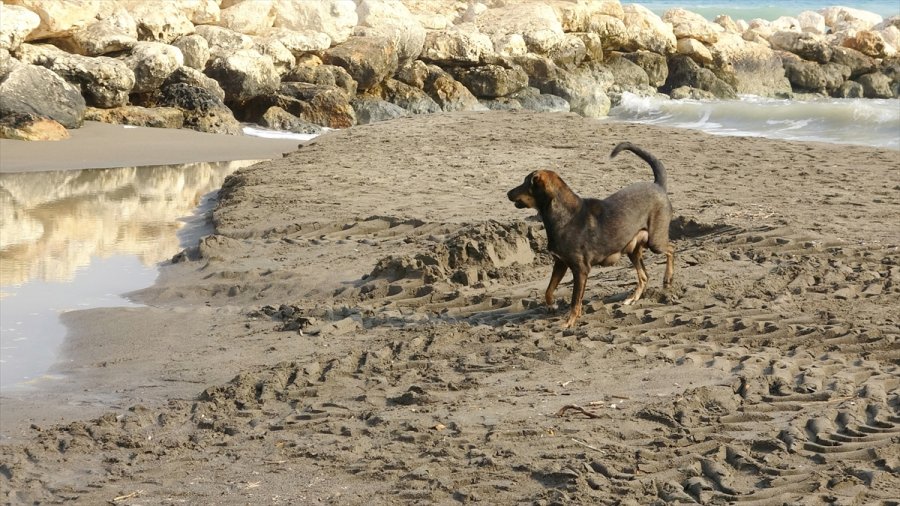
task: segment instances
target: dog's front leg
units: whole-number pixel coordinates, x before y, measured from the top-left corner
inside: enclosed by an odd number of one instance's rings
[[[577,318],[581,316],[583,299],[585,292],[589,269],[581,267],[572,267],[573,275],[573,297],[571,303],[571,307],[569,315],[562,328],[568,328],[573,327]]]
[[[550,281],[545,293],[545,303],[550,311],[555,311],[556,307],[555,302],[555,292],[558,286],[568,269],[568,266],[561,259],[555,259]]]

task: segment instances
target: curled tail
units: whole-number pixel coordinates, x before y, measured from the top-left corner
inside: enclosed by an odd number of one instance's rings
[[[610,158],[615,158],[622,150],[627,150],[632,152],[649,164],[653,171],[654,175],[654,182],[665,190],[667,190],[667,179],[666,170],[662,163],[653,155],[639,147],[635,146],[629,142],[622,142],[615,147],[610,154]]]

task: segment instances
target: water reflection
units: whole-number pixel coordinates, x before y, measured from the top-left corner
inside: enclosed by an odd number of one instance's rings
[[[35,173],[0,174],[0,338],[0,388],[8,388],[42,375],[52,365],[65,333],[57,315],[66,310],[130,305],[120,294],[150,286],[157,275],[157,264],[171,257],[185,246],[180,238],[196,241],[197,233],[207,222],[205,217],[215,201],[211,198],[229,173],[256,161],[239,161],[130,168],[81,170]]]
[[[92,257],[106,258],[116,254],[136,255],[144,265],[152,265],[171,256],[180,248],[176,232],[181,225],[179,218],[191,214],[204,194],[220,187],[226,176],[241,166],[250,165],[251,161],[163,166],[10,174],[0,174],[0,286],[18,285],[33,279],[57,282],[70,281],[78,269],[89,264]]]

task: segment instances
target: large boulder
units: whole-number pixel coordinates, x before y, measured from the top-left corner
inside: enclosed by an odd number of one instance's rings
[[[779,31],[774,33],[769,37],[769,41],[773,48],[790,52],[797,55],[806,60],[815,61],[821,63],[826,63],[832,59],[833,50],[824,37],[807,32]]]
[[[311,52],[318,52],[323,51],[331,47],[332,40],[327,34],[310,30],[293,30],[285,28],[275,28],[273,27],[260,35],[271,39],[275,39],[282,43],[297,59]]]
[[[863,87],[863,93],[866,98],[891,98],[895,96],[892,87],[892,80],[884,74],[879,72],[875,72],[863,75],[855,80]]]
[[[268,56],[272,59],[274,66],[280,77],[286,74],[293,68],[296,63],[296,59],[292,52],[286,48],[280,40],[267,37],[256,37],[254,49],[257,50],[260,54]]]
[[[138,41],[137,26],[136,22],[128,10],[120,7],[101,19],[74,30],[67,37],[52,39],[53,43],[69,52],[89,56],[97,56],[127,50],[133,47]]]
[[[831,62],[838,63],[847,66],[850,70],[850,78],[854,80],[858,76],[872,72],[877,69],[877,64],[874,59],[854,49],[837,46],[834,47]]]
[[[357,123],[361,125],[408,116],[409,114],[405,109],[399,106],[378,98],[366,95],[351,99],[351,104],[353,108],[357,119]]]
[[[234,52],[246,49],[251,49],[254,44],[252,37],[229,29],[224,27],[209,25],[196,26],[196,34],[206,40],[211,57],[216,56],[228,55]]]
[[[843,31],[848,29],[861,30],[869,29],[883,21],[883,17],[875,13],[853,8],[840,6],[836,6],[819,10],[818,13],[824,17],[825,24],[834,32]]]
[[[674,52],[676,47],[676,39],[671,24],[665,22],[644,6],[637,4],[625,4],[623,8],[624,14],[623,18],[625,31],[622,49],[626,52],[634,51],[643,49],[662,54],[670,54]]]
[[[794,57],[793,58],[785,56],[784,63],[785,74],[791,84],[793,89],[797,91],[824,93],[826,89],[827,81],[827,77],[821,65],[817,63]]]
[[[226,101],[241,103],[261,95],[272,94],[278,89],[280,79],[271,57],[263,55],[254,50],[247,49],[216,57],[209,63],[205,71],[206,75],[216,80],[222,87],[226,95]]]
[[[344,68],[333,65],[327,65],[322,63],[321,59],[313,55],[308,55],[303,58],[286,74],[282,78],[282,82],[301,82],[328,87],[337,87],[343,89],[347,95],[352,96],[356,95],[358,87],[357,83]]]
[[[207,76],[202,72],[196,69],[186,66],[182,66],[172,73],[164,82],[162,86],[164,87],[179,83],[187,84],[196,87],[203,88],[223,101],[225,100],[225,92],[217,81]]]
[[[395,73],[398,68],[398,56],[395,46],[383,37],[365,37],[353,36],[343,43],[323,52],[322,59],[324,63],[338,66],[344,68],[357,83],[358,89],[363,91],[373,87]]]
[[[72,54],[61,53],[57,57],[44,60],[41,64],[47,67],[68,81],[79,86],[88,105],[103,108],[119,107],[128,103],[129,94],[133,91],[136,81],[135,74],[124,61],[103,56],[95,57],[89,57]]]
[[[677,88],[685,86],[710,92],[718,98],[727,99],[736,98],[737,94],[733,87],[716,76],[711,70],[701,67],[689,57],[684,55],[674,55],[668,59],[669,74],[665,85],[661,88],[664,92],[668,93]]]
[[[428,74],[425,79],[423,89],[445,112],[475,110],[482,108],[477,99],[463,84],[457,81],[448,73],[436,66],[428,65]]]
[[[843,38],[841,45],[858,51],[868,56],[875,58],[884,58],[896,55],[896,49],[888,43],[880,32],[867,30],[855,31],[853,35]]]
[[[379,94],[385,100],[401,107],[412,114],[426,114],[440,112],[441,108],[424,90],[412,86],[396,79],[386,79],[379,87]]]
[[[262,34],[273,26],[275,19],[275,13],[273,7],[273,0],[256,0],[236,3],[221,10],[218,25],[243,34]]]
[[[288,111],[306,121],[330,128],[345,128],[355,125],[357,121],[355,112],[350,101],[351,97],[340,88],[319,86],[302,83],[282,83],[280,90],[280,95],[294,101],[294,107],[290,108],[284,107]]]
[[[493,53],[493,43],[487,35],[479,32],[470,25],[464,29],[456,28],[444,30],[435,30],[427,32],[421,56],[421,60],[443,66],[478,64],[484,57]]]
[[[564,34],[561,23],[552,7],[545,3],[536,2],[532,3],[512,3],[499,7],[486,10],[476,17],[474,22],[480,32],[485,34],[495,40],[511,34],[517,34],[522,36],[529,50],[534,53],[546,55],[550,50],[559,45]]]
[[[302,134],[312,134],[317,135],[323,132],[324,128],[318,125],[305,121],[277,106],[271,106],[262,116],[258,122],[261,126],[275,130],[292,132]]]
[[[417,59],[423,50],[426,33],[425,29],[400,0],[359,0],[357,7],[358,25],[356,34],[364,34],[370,36],[379,36],[388,39],[396,47],[398,59],[401,63]]]
[[[274,26],[298,31],[307,30],[326,34],[331,40],[333,44],[339,44],[345,41],[352,35],[354,28],[358,23],[356,5],[353,0],[274,0],[273,7],[275,15]]]
[[[573,2],[564,0],[547,2],[554,10],[564,32],[570,33],[577,32],[598,32],[598,21],[602,15],[621,19],[624,15],[621,3],[617,0],[594,0],[587,2]]]
[[[494,64],[472,67],[458,67],[450,69],[452,75],[477,97],[482,98],[493,98],[512,94],[527,87],[529,81],[528,76],[520,66],[514,64],[505,66]]]
[[[183,53],[184,65],[201,71],[205,69],[206,65],[210,58],[211,54],[209,43],[205,38],[198,34],[192,34],[178,38],[171,44]]]
[[[703,16],[686,10],[681,8],[674,8],[665,12],[661,19],[665,22],[671,23],[673,32],[677,39],[686,38],[691,38],[702,42],[711,44],[717,42],[720,34],[726,30],[720,25],[707,20]]]
[[[819,35],[825,35],[828,29],[823,15],[813,11],[802,11],[797,17],[801,31]]]
[[[26,35],[26,41],[68,36],[72,31],[95,21],[98,15],[112,5],[106,0],[5,0],[1,3],[23,7],[37,14],[40,19],[40,24]],[[6,14],[6,9],[10,5],[4,5],[2,21],[5,26],[7,21]]]
[[[0,86],[0,116],[16,112],[33,114],[53,119],[67,128],[78,128],[82,125],[86,104],[80,90],[52,71],[41,66],[26,64],[14,64]]]
[[[173,107],[182,111],[184,118],[184,127],[203,132],[236,135],[242,135],[241,124],[236,120],[231,110],[216,96],[205,89],[182,83],[178,83],[162,88],[155,96],[155,105],[163,107]]]
[[[613,76],[613,83],[620,91],[646,91],[649,86],[649,77],[642,67],[632,61],[617,54],[613,54],[603,65]]]
[[[599,82],[590,65],[571,71],[560,68],[547,58],[533,55],[515,59],[521,65],[529,76],[530,85],[538,89],[541,93],[560,97],[568,102],[571,111],[586,117],[600,118],[607,116],[611,105],[611,101],[605,91],[608,86],[612,84],[614,78],[610,75],[607,83]]]
[[[177,47],[158,42],[140,42],[133,47],[129,55],[123,58],[126,65],[133,71],[135,80],[133,92],[138,93],[150,92],[158,89],[167,78],[176,70],[184,64],[184,59],[182,53]]]
[[[701,65],[706,65],[711,64],[714,60],[711,52],[708,47],[698,40],[691,38],[680,38],[677,42],[676,50],[678,54],[686,55]]]
[[[41,18],[35,13],[25,7],[0,3],[0,44],[0,49],[5,49],[10,51],[14,51],[25,41],[27,36],[41,24]]]
[[[168,44],[180,37],[194,32],[194,25],[185,11],[181,9],[178,3],[165,1],[144,1],[131,0],[128,4],[130,12],[137,25],[138,40]]]
[[[14,112],[0,117],[0,138],[30,141],[53,141],[67,139],[70,135],[66,128],[55,120],[29,113]]]
[[[662,86],[666,81],[668,74],[668,70],[667,59],[662,55],[648,51],[635,51],[637,52],[623,53],[621,56],[631,61],[643,69],[648,77],[648,84],[655,88]]]
[[[767,45],[743,40],[741,36],[736,34],[726,33],[721,36],[718,42],[710,47],[716,66],[729,71],[733,77],[735,92],[742,94],[750,94],[762,96],[773,96],[791,92],[791,86],[785,75],[781,57]]]
[[[85,121],[96,121],[105,123],[157,128],[182,128],[184,124],[184,114],[180,109],[172,107],[163,107],[147,108],[138,106],[129,105],[120,107],[105,109],[88,107],[85,114]]]

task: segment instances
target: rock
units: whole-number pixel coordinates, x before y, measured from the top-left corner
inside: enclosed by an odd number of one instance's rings
[[[481,108],[477,98],[461,83],[457,81],[448,73],[436,66],[429,66],[429,74],[424,83],[423,89],[441,108],[444,111],[448,112],[457,111],[476,110]]]
[[[194,26],[191,20],[181,8],[178,3],[160,0],[161,1],[141,1],[128,3],[129,9],[137,25],[138,39],[142,41],[156,42],[165,44],[169,44],[180,37],[194,32]]]
[[[235,3],[221,10],[218,25],[239,33],[253,35],[261,34],[273,27],[275,20],[275,13],[273,7],[273,0],[256,0]]]
[[[814,61],[820,63],[827,63],[832,59],[833,50],[824,37],[810,33],[802,33],[790,31],[778,31],[770,36],[769,41],[773,48],[791,52],[806,60]]]
[[[183,56],[178,48],[170,45],[158,42],[140,42],[133,47],[129,55],[122,59],[133,72],[135,81],[132,93],[138,93],[149,92],[158,89],[167,78],[176,70],[184,64]]]
[[[718,41],[719,35],[725,31],[721,25],[708,21],[703,16],[686,10],[681,8],[675,8],[667,11],[662,15],[662,20],[671,24],[673,33],[677,39],[688,38],[694,39],[704,43],[714,43]]]
[[[68,36],[72,31],[95,21],[97,17],[109,4],[104,0],[4,0],[3,4],[10,4],[25,8],[39,16],[40,24],[26,35],[26,41],[62,37]],[[5,11],[11,5],[4,5],[3,16],[3,23],[6,24]]]
[[[657,88],[664,84],[668,75],[668,67],[666,58],[659,54],[648,51],[635,51],[637,52],[623,53],[621,56],[631,61],[643,69],[647,73],[649,86]]]
[[[184,116],[184,127],[203,132],[236,135],[242,135],[240,123],[235,119],[230,109],[216,96],[205,89],[183,83],[178,83],[162,88],[156,96],[154,101],[156,105],[166,107],[173,107],[181,110]]]
[[[762,96],[776,96],[783,93],[791,93],[791,85],[786,77],[781,57],[767,45],[743,40],[741,36],[734,34],[723,34],[718,42],[712,45],[710,49],[717,67],[730,71],[733,77],[735,92],[742,94],[750,94]]]
[[[818,13],[824,17],[825,24],[835,32],[851,28],[858,30],[869,29],[883,21],[882,16],[863,10],[840,6],[836,6],[819,10]]]
[[[622,48],[625,52],[629,52],[643,49],[662,54],[670,54],[674,52],[676,47],[676,38],[670,24],[666,23],[648,9],[638,4],[625,4],[623,8],[624,14],[623,19],[625,30]]]
[[[297,58],[304,56],[311,52],[319,52],[328,49],[331,45],[331,39],[327,34],[310,30],[292,30],[284,28],[277,28],[273,27],[260,35],[268,38],[278,40]]]
[[[715,100],[717,97],[711,92],[687,86],[682,86],[672,90],[669,94],[670,98],[674,100],[683,100],[687,99],[694,100]]]
[[[510,95],[510,98],[515,100],[520,104],[523,109],[539,112],[570,112],[570,106],[568,102],[561,97],[554,95],[541,93],[537,88],[528,88],[519,92]]]
[[[605,91],[607,85],[612,85],[613,77],[605,68],[601,70],[609,75],[609,81],[604,84],[599,83],[593,72],[593,64],[571,71],[561,69],[548,59],[534,55],[529,55],[515,60],[524,67],[530,78],[530,84],[539,89],[543,93],[557,96],[562,98],[568,102],[571,111],[586,117],[601,118],[608,114],[611,102]]]
[[[268,109],[262,116],[258,123],[262,126],[271,129],[303,134],[312,134],[316,135],[320,134],[325,130],[320,126],[307,122],[289,113],[280,107],[274,106]]]
[[[204,70],[211,54],[209,44],[205,38],[197,34],[191,34],[179,38],[172,43],[173,46],[179,49],[182,53],[184,61],[184,65],[200,71]]]
[[[422,53],[420,57],[423,61],[445,66],[479,63],[483,57],[493,53],[493,44],[488,36],[472,29],[465,30],[453,28],[455,29],[432,31],[427,32]]]
[[[69,133],[63,125],[52,119],[29,113],[14,112],[0,117],[0,138],[29,141],[53,141],[66,139],[70,137]]]
[[[373,87],[395,73],[398,68],[398,54],[393,45],[386,39],[382,37],[363,37],[353,36],[345,42],[326,51],[322,55],[322,61],[327,64],[331,64],[344,68],[357,84],[359,90],[363,91]]]
[[[817,35],[825,35],[828,29],[826,24],[824,16],[819,13],[812,11],[802,11],[797,17],[801,31],[811,33]]]
[[[351,99],[351,104],[355,112],[358,124],[362,125],[382,121],[408,116],[409,114],[405,109],[399,106],[374,97],[363,96]]]
[[[205,74],[217,81],[225,92],[226,100],[241,103],[258,96],[276,93],[280,80],[271,57],[263,55],[254,50],[245,49],[236,51],[230,54],[217,56],[207,66]]]
[[[273,6],[275,16],[274,27],[300,31],[308,30],[325,34],[330,38],[333,45],[340,44],[349,38],[358,22],[355,4],[353,0],[319,0],[315,1],[303,0],[275,0]]]
[[[639,66],[628,59],[614,53],[603,65],[612,75],[614,80],[614,84],[620,87],[620,89],[628,91],[642,89],[649,86],[649,78],[646,72]]]
[[[826,86],[826,76],[821,66],[817,63],[797,58],[784,58],[784,64],[785,74],[792,86],[794,90],[810,92],[824,93]]]
[[[555,11],[549,4],[538,2],[531,3],[512,3],[486,10],[476,17],[474,21],[475,25],[481,33],[488,35],[492,39],[499,39],[507,35],[516,34],[521,35],[529,51],[539,54],[546,55],[554,48],[558,46],[564,37],[563,29]]]
[[[200,36],[206,40],[211,56],[216,56],[227,55],[245,49],[251,49],[254,45],[253,39],[249,36],[223,27],[208,25],[205,25],[196,27],[196,34]]]
[[[426,114],[440,112],[441,108],[424,90],[414,87],[395,79],[388,79],[380,85],[380,96],[387,101],[399,106],[412,114]]]
[[[182,128],[184,124],[184,114],[180,109],[172,107],[161,107],[149,108],[130,105],[107,109],[88,107],[85,113],[85,120],[114,124],[122,124],[136,126],[159,128]]]
[[[701,65],[707,65],[713,62],[713,57],[711,52],[703,43],[698,40],[690,38],[682,38],[677,41],[676,50],[678,54],[686,55]]]
[[[831,62],[838,63],[847,66],[851,70],[850,78],[854,79],[862,75],[875,71],[877,67],[876,63],[874,59],[854,49],[837,46],[834,47]]]
[[[883,36],[879,32],[866,30],[862,30],[855,33],[855,35],[844,38],[841,45],[858,51],[868,56],[875,58],[881,58],[893,56],[897,51],[885,41]]]
[[[418,20],[414,18],[405,5],[399,0],[359,0],[356,10],[358,21],[357,35],[379,36],[390,40],[397,51],[397,56],[400,63],[415,60],[422,53],[426,35],[426,30]],[[359,28],[364,26],[365,30],[361,33]]]
[[[601,37],[597,33],[589,32],[572,33],[571,35],[580,39],[584,48],[584,59],[587,61],[602,61],[604,57]]]
[[[520,66],[511,64],[508,68],[500,65],[489,64],[484,66],[470,67],[457,67],[450,70],[452,75],[477,97],[482,98],[494,98],[511,94],[523,89],[528,86],[528,76]]]
[[[850,68],[845,65],[830,62],[821,66],[825,79],[825,89],[827,93],[832,95],[842,86],[844,82],[848,80],[850,76]]]
[[[69,52],[89,56],[97,56],[131,49],[138,42],[137,35],[137,25],[129,12],[123,9],[118,9],[114,15],[95,22],[73,31],[69,37],[51,40],[54,44]]]
[[[280,40],[266,37],[256,37],[254,49],[263,55],[269,56],[272,60],[275,69],[280,77],[286,74],[296,65],[296,60],[292,52],[286,48]]]
[[[0,83],[4,80],[12,68],[13,64],[18,64],[18,60],[11,57],[9,51],[5,49],[0,49]]]
[[[0,49],[5,49],[11,51],[15,51],[25,41],[27,36],[41,24],[41,18],[35,13],[24,7],[16,5],[8,5],[4,3],[0,3],[0,35]]]
[[[661,90],[667,93],[682,86],[687,86],[711,92],[715,97],[729,99],[738,97],[732,86],[718,78],[712,71],[701,67],[690,58],[684,55],[674,55],[668,59],[669,76]]]
[[[67,128],[78,128],[82,125],[86,103],[79,90],[52,71],[41,66],[26,64],[14,64],[0,86],[0,116],[16,112],[28,113],[53,119]]]
[[[281,84],[279,93],[271,105],[277,105],[292,114],[299,117],[305,121],[330,128],[345,128],[355,125],[357,121],[355,112],[350,102],[350,97],[342,89],[335,87],[314,85],[306,83],[287,82]],[[255,102],[254,108],[258,108],[260,104],[267,104],[273,101],[271,97],[259,97]],[[268,105],[262,110],[268,110]]]
[[[718,15],[714,20],[714,22],[722,27],[726,33],[737,34],[742,34],[746,29],[746,27],[742,27],[734,20],[730,16],[726,15]]]
[[[833,92],[832,96],[839,98],[864,98],[864,90],[862,85],[854,81],[850,81],[846,81]]]
[[[118,107],[128,103],[129,94],[133,91],[136,83],[136,76],[126,63],[120,60],[102,56],[98,57],[89,57],[59,52],[55,57],[43,59],[39,64],[45,66],[71,83],[78,85],[88,105],[104,108]]]
[[[859,76],[856,80],[863,88],[863,94],[865,98],[892,98],[894,95],[891,85],[892,83],[890,78],[884,74],[879,72],[875,72]]]
[[[221,13],[220,4],[224,3],[223,0],[180,0],[179,4],[194,25],[217,24],[219,21]]]
[[[282,77],[282,82],[302,82],[329,87],[337,87],[341,88],[350,96],[356,95],[357,87],[356,83],[345,69],[334,65],[323,65],[321,59],[313,55],[309,55],[303,59],[290,71]]]
[[[207,76],[202,72],[193,68],[186,66],[182,66],[172,73],[163,83],[163,87],[172,85],[178,83],[182,83],[205,89],[217,97],[224,102],[225,98],[225,92],[217,81]]]

